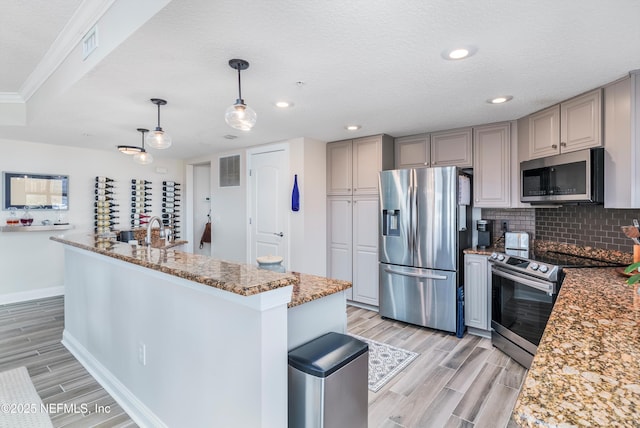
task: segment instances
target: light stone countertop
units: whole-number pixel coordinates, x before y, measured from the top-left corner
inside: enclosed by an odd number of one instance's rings
[[[245,296],[249,296],[287,286],[293,285],[292,298],[289,307],[297,306],[351,288],[350,282],[331,279],[313,275],[292,272],[278,273],[251,265],[225,261],[202,255],[192,254],[175,249],[187,241],[178,241],[170,245],[156,246],[135,246],[115,241],[97,239],[94,235],[80,235],[68,236],[51,236],[51,240],[141,266],[202,284]]]
[[[618,427],[640,427],[640,298],[637,285],[628,287],[623,276],[616,272],[616,268],[592,268],[587,269],[565,269],[566,276],[532,365],[528,373],[514,409],[513,418],[519,424],[526,427],[591,427],[595,426]]]

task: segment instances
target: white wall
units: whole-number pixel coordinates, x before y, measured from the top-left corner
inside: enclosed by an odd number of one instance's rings
[[[63,212],[66,221],[75,226],[75,230],[65,231],[66,234],[93,233],[95,189],[95,176],[108,176],[116,180],[117,189],[116,197],[119,204],[120,228],[129,230],[130,206],[130,180],[135,177],[152,181],[152,214],[160,214],[162,180],[184,182],[184,169],[182,160],[156,159],[153,164],[146,166],[135,164],[131,158],[116,151],[95,150],[0,139],[0,171],[59,174],[69,175],[69,210]],[[0,304],[58,294],[62,294],[63,276],[63,257],[62,246],[49,240],[53,232],[0,232],[0,270],[2,277],[0,284]],[[31,211],[36,225],[45,219],[56,220],[57,216],[54,211]],[[2,210],[0,214],[0,225],[4,225],[9,212]],[[155,167],[165,167],[168,172],[162,175],[155,172]],[[4,190],[0,190],[0,196],[4,197]],[[18,211],[19,217],[23,211]]]
[[[290,148],[290,183],[294,182],[294,175],[297,174],[300,193],[300,211],[290,213],[290,221],[291,239],[290,243],[291,263],[291,270],[322,276],[326,276],[326,142],[303,138],[289,140]]]
[[[300,191],[300,212],[290,212],[290,249],[291,257],[290,270],[325,276],[326,272],[326,143],[308,138],[298,138],[273,144],[289,143],[290,163],[290,182],[292,186],[294,174],[298,174],[298,183]],[[245,263],[247,258],[248,221],[247,206],[247,179],[246,166],[247,148],[235,151],[221,153],[189,160],[185,164],[196,165],[211,161],[212,253],[215,258]],[[218,158],[236,154],[241,156],[241,169],[240,186],[219,188],[219,177]],[[194,236],[199,240],[198,229],[199,225],[195,224]],[[194,180],[195,172],[188,180]]]

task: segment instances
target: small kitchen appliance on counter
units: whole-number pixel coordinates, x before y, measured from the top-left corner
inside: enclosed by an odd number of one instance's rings
[[[478,236],[478,244],[477,244],[479,248],[486,248],[492,246],[492,226],[493,228],[492,220],[483,220],[481,219],[477,221],[476,227]]]
[[[505,232],[505,254],[512,255],[527,258],[529,257],[529,234],[525,232]]]

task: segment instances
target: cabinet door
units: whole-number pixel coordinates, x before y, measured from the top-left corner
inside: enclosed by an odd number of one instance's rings
[[[350,139],[344,141],[333,142],[327,144],[327,195],[352,195],[352,143]]]
[[[397,138],[394,140],[395,158],[395,167],[398,169],[418,167],[426,167],[430,166],[430,145],[429,134],[420,134],[411,136]]]
[[[354,198],[353,203],[353,300],[359,302],[371,305],[378,306],[379,299],[378,254],[378,197],[367,197],[365,198]]]
[[[529,116],[529,159],[539,158],[560,153],[560,107],[557,105],[544,110]]]
[[[353,195],[378,194],[378,172],[382,169],[381,165],[382,153],[382,140],[381,136],[372,136],[353,140]]]
[[[448,166],[473,167],[472,150],[472,128],[465,128],[456,130],[440,132],[431,134],[431,145],[430,149],[431,155],[431,166]]]
[[[510,127],[509,123],[490,125],[474,128],[473,154],[474,158],[474,175],[473,179],[474,197],[474,206],[482,208],[501,207],[508,208],[510,204]]]
[[[352,281],[352,204],[351,197],[328,197],[327,202],[327,277],[348,281]],[[351,299],[352,289],[347,290],[347,298]]]
[[[488,267],[487,256],[470,254],[465,254],[464,259],[465,266],[464,277],[465,311],[465,325],[484,330],[490,330],[490,293],[488,281]]]
[[[602,146],[602,129],[601,125],[602,119],[601,96],[602,91],[599,89],[560,104],[561,123],[560,152],[569,152],[594,147]]]

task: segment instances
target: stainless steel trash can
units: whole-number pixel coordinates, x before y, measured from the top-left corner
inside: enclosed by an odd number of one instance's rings
[[[348,335],[332,332],[319,337],[290,351],[288,355],[288,428],[367,428],[368,421],[368,344]]]

